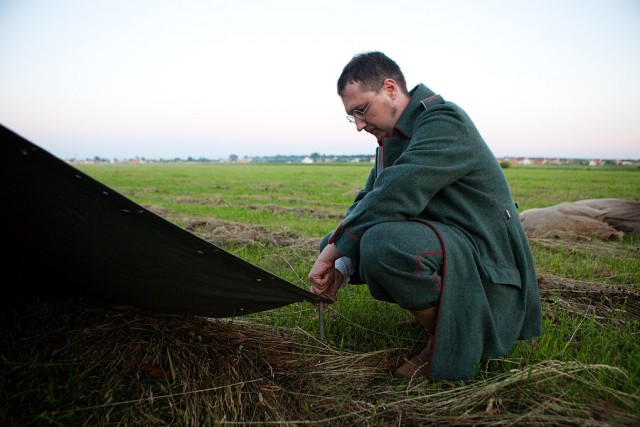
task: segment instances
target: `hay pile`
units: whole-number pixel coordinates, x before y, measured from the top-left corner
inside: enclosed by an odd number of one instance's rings
[[[362,354],[335,351],[301,330],[276,328],[245,321],[216,320],[187,316],[152,313],[129,307],[99,305],[90,301],[67,301],[45,304],[17,313],[3,315],[2,353],[0,359],[0,423],[5,426],[34,424],[97,425],[426,425],[434,424],[485,425],[543,424],[548,425],[598,425],[602,412],[629,426],[639,420],[595,400],[591,407],[572,404],[565,384],[577,385],[595,396],[608,396],[631,407],[638,404],[638,398],[605,388],[597,381],[598,376],[623,375],[618,369],[608,366],[589,366],[552,360],[501,374],[480,373],[478,379],[468,383],[450,383],[402,382],[390,376],[389,371],[398,364],[406,348]]]

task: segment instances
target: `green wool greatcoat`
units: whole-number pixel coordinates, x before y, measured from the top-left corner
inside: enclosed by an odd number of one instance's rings
[[[385,222],[418,221],[434,230],[442,244],[443,256],[434,344],[431,354],[429,377],[433,379],[466,380],[474,376],[476,364],[491,357],[505,355],[518,339],[526,339],[541,335],[541,307],[536,275],[530,249],[505,177],[495,157],[466,113],[455,104],[444,100],[421,83],[410,92],[411,101],[396,124],[396,135],[384,138],[377,148],[376,163],[363,189],[359,192],[341,224],[322,243],[334,243],[339,252],[355,261],[361,269],[369,260],[361,258],[361,240],[370,228]],[[378,238],[380,246],[388,243]],[[367,249],[366,254],[376,253]]]

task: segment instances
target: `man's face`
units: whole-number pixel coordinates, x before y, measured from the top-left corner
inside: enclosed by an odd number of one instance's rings
[[[355,124],[358,131],[364,130],[374,136],[380,142],[383,137],[392,135],[394,131],[394,127],[397,120],[397,110],[393,104],[393,98],[389,96],[387,88],[383,85],[378,92],[372,91],[363,91],[359,83],[349,83],[345,88],[342,100],[346,111],[348,115],[353,115],[355,119]],[[357,112],[366,112],[364,116]]]

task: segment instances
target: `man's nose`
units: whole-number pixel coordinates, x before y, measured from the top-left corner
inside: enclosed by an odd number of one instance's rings
[[[355,118],[356,127],[358,132],[362,131],[366,126],[367,122],[363,119]]]

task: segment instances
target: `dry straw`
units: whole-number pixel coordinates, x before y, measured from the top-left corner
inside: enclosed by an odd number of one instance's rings
[[[83,301],[43,305],[4,321],[7,333],[3,335],[2,375],[3,425],[23,425],[29,423],[57,423],[72,425],[399,425],[405,426],[440,424],[471,425],[601,425],[601,413],[623,425],[636,423],[638,418],[617,408],[638,406],[639,398],[602,385],[602,378],[625,375],[618,368],[604,365],[590,365],[552,360],[498,374],[481,372],[478,379],[467,383],[400,381],[391,377],[389,371],[401,360],[404,348],[363,354],[338,351],[300,329],[277,328],[241,320],[216,320],[187,316],[159,314],[122,306],[101,307]],[[588,406],[574,403],[570,389],[601,397]]]

